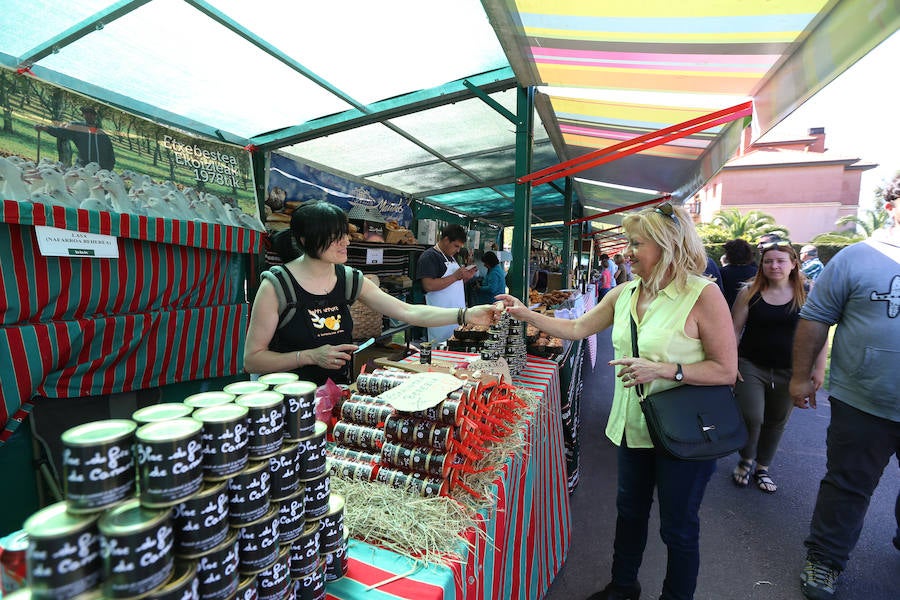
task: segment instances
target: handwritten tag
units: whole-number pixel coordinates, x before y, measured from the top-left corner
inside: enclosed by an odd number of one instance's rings
[[[401,411],[420,411],[433,407],[446,398],[448,394],[462,387],[463,381],[447,373],[431,372],[426,372],[413,375],[399,385],[378,395],[394,408]]]

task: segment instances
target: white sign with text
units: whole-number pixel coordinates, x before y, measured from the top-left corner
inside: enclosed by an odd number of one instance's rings
[[[44,256],[84,257],[93,258],[119,258],[119,247],[115,236],[81,232],[46,226],[35,226],[35,230],[40,252]]]

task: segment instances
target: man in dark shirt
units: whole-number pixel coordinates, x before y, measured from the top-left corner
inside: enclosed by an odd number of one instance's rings
[[[67,140],[74,143],[78,152],[78,164],[85,165],[91,162],[97,162],[103,169],[112,170],[115,164],[115,158],[112,144],[107,134],[100,128],[96,109],[91,106],[84,106],[81,110],[84,121],[59,126],[35,125],[35,129],[39,131],[45,131],[61,140]]]

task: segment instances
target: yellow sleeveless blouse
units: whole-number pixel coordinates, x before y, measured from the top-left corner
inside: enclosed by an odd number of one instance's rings
[[[635,311],[639,292],[637,288],[639,281],[629,282],[617,299],[612,332],[612,342],[616,358],[632,357],[631,320],[632,315],[637,323],[640,357],[659,362],[690,364],[706,359],[700,340],[688,336],[683,332],[686,320],[704,287],[714,282],[703,277],[690,275],[685,289],[677,291],[674,284],[670,284],[660,292],[648,307],[642,319],[638,319]],[[620,378],[616,377],[613,402],[605,433],[614,444],[620,445],[624,434],[629,448],[652,448],[653,446],[639,402],[639,398],[635,388],[625,388]],[[644,394],[651,394],[682,385],[672,380],[657,379],[644,386]]]

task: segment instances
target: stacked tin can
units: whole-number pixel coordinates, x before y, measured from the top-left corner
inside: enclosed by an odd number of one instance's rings
[[[220,391],[202,392],[180,402],[154,405],[136,411],[130,419],[113,419],[82,424],[63,433],[63,470],[66,500],[38,511],[27,520],[21,537],[27,540],[24,575],[31,598],[61,600],[79,597],[178,599],[241,599],[324,598],[326,572],[343,574],[346,569],[347,532],[343,528],[343,498],[331,495],[325,456],[325,424],[314,421],[315,386],[289,373],[264,375],[258,382],[237,382]],[[301,557],[313,546],[315,551],[309,568]]]
[[[354,394],[339,406],[340,417],[333,430],[335,445],[330,451],[332,472],[346,478],[376,481],[399,488],[411,490],[423,496],[434,496],[447,493],[450,483],[451,469],[457,462],[456,448],[461,438],[460,426],[465,412],[468,388],[463,388],[428,410],[416,412],[396,412],[380,398],[379,394],[400,384],[408,378],[410,374],[395,370],[376,370],[370,375],[363,374],[357,381],[357,388],[366,393]]]
[[[508,313],[504,313],[501,318],[500,322],[500,326],[506,328],[507,334],[503,355],[507,362],[512,376],[518,376],[525,368],[527,361],[527,348],[525,336],[526,323],[513,319]]]

